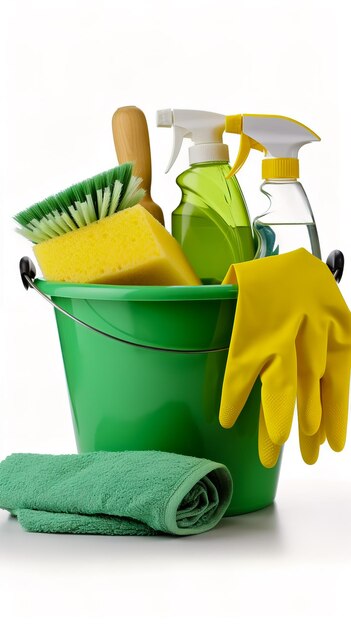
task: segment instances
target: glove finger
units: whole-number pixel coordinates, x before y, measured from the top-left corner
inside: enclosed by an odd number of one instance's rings
[[[326,440],[326,435],[324,422],[323,417],[323,415],[322,414],[321,421],[321,422],[319,430],[319,435],[320,445],[323,445]]]
[[[288,354],[275,356],[269,363],[265,365],[261,372],[262,389],[261,394],[261,399],[268,435],[272,442],[278,446],[282,446],[288,438],[290,433],[295,406],[297,389],[296,353],[293,347]]]
[[[328,355],[328,361],[326,370],[321,382],[321,389],[322,411],[326,434],[330,447],[335,451],[340,451],[344,448],[346,437],[349,403],[350,373],[350,367],[349,356],[347,353],[344,358],[342,354],[335,352]]]
[[[320,441],[320,432],[318,431],[314,434],[310,436],[305,434],[299,426],[299,436],[300,448],[302,456],[305,462],[310,465],[314,464],[317,460],[319,455]]]
[[[259,453],[259,457],[261,462],[263,466],[267,468],[271,468],[275,466],[278,460],[281,451],[281,447],[273,443],[269,437],[265,422],[262,404],[260,410],[259,423],[259,434],[258,439]]]
[[[297,389],[297,406],[299,427],[304,434],[308,436],[312,436],[319,430],[321,422],[322,412],[321,395],[320,380],[306,375],[305,377],[298,376]]]
[[[230,360],[229,354],[223,383],[222,392],[219,415],[219,422],[225,428],[229,428],[234,425],[242,410],[246,402],[259,373],[258,371],[252,371],[245,362],[241,358]]]
[[[320,381],[325,371],[327,354],[327,329],[322,329],[312,320],[305,318],[296,337],[297,369],[297,403],[299,428],[308,436],[314,435],[319,429],[322,415]]]

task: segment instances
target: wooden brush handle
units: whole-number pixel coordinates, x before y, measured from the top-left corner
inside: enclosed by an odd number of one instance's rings
[[[113,137],[118,160],[120,164],[129,161],[134,161],[133,174],[143,179],[142,186],[147,193],[141,203],[158,221],[164,224],[164,220],[162,210],[151,198],[151,180],[152,178],[150,144],[147,123],[144,113],[138,108],[134,106],[128,106],[117,109],[114,114],[112,120]]]

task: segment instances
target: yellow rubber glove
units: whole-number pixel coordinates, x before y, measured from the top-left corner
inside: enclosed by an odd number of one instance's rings
[[[309,464],[315,463],[318,457],[320,444],[327,438],[332,450],[339,451],[344,447],[346,437],[351,360],[351,314],[331,273],[326,265],[303,248],[289,253],[232,265],[222,284],[238,284],[239,294],[223,385],[219,419],[222,427],[231,428],[241,412],[256,379],[260,377],[262,383],[261,408],[259,423],[259,455],[263,466],[272,467],[277,461],[281,448],[290,434],[296,398],[297,402],[300,446],[303,458]]]

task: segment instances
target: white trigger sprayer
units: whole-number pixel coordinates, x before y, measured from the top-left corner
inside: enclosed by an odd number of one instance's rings
[[[229,161],[229,155],[228,146],[223,143],[222,137],[225,125],[225,116],[215,113],[197,110],[175,109],[166,109],[157,111],[157,127],[173,127],[173,146],[171,158],[166,169],[166,173],[169,171],[176,160],[182,146],[183,138],[189,138],[194,143],[189,148],[189,159],[190,165],[195,163],[219,161]]]
[[[303,246],[320,259],[321,255],[318,235],[312,211],[307,196],[301,183],[297,181],[299,174],[298,152],[301,147],[308,143],[320,141],[320,137],[310,129],[299,122],[290,118],[274,115],[259,115],[241,114],[226,117],[225,131],[240,134],[241,138],[238,156],[230,174],[235,175],[245,162],[251,149],[256,149],[266,153],[262,163],[262,176],[265,180],[260,189],[271,202],[268,210],[254,220],[253,226],[258,239],[256,258],[289,251]]]

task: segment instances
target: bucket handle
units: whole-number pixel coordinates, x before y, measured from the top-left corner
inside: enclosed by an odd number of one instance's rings
[[[328,267],[332,273],[337,283],[341,281],[344,269],[344,256],[341,250],[336,249],[331,252],[328,256],[326,262]]]
[[[57,304],[49,297],[42,292],[36,285],[34,281],[36,274],[36,269],[34,264],[30,258],[25,256],[21,258],[19,265],[21,278],[23,285],[26,290],[30,288],[34,289],[39,295],[61,313],[80,325],[103,336],[125,344],[140,348],[161,352],[169,352],[185,354],[201,354],[214,353],[228,351],[228,346],[223,347],[194,350],[176,349],[153,346],[146,345],[131,341],[112,335],[92,326],[69,313]]]
[[[69,313],[64,309],[54,302],[47,296],[35,285],[34,281],[36,274],[36,269],[34,264],[30,258],[25,256],[21,258],[19,265],[21,278],[23,285],[26,290],[30,288],[34,289],[39,295],[61,313],[80,325],[101,335],[127,345],[160,352],[169,352],[185,354],[201,354],[222,352],[228,350],[228,346],[217,348],[213,348],[197,350],[172,349],[142,344],[117,337],[92,326]],[[344,265],[344,254],[339,250],[333,250],[328,257],[326,263],[335,278],[336,282],[340,282],[343,273]]]

